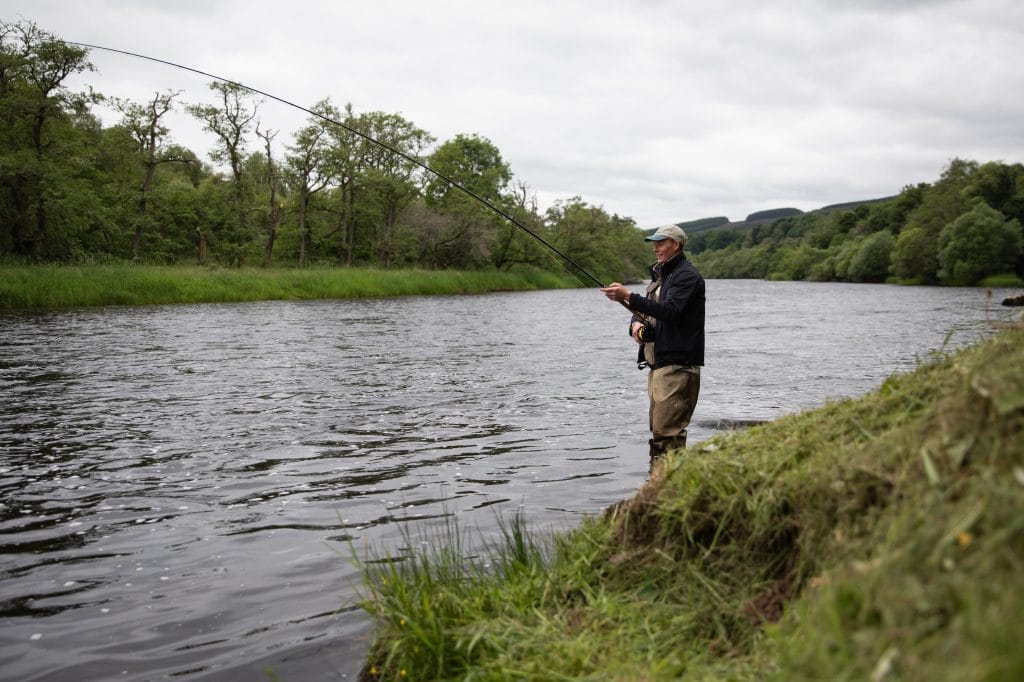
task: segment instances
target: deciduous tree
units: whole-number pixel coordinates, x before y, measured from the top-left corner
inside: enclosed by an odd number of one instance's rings
[[[424,189],[428,204],[443,213],[450,221],[440,233],[425,235],[430,241],[428,249],[434,267],[477,267],[489,262],[495,233],[501,220],[478,201],[439,177],[429,176]],[[477,135],[460,135],[439,146],[430,156],[429,165],[440,173],[474,193],[478,197],[501,206],[503,193],[512,178],[511,170],[498,149],[491,141]]]
[[[65,84],[71,75],[93,70],[84,49],[64,43],[30,22],[12,24],[0,22],[0,185],[3,189],[0,205],[0,249],[6,249],[17,255],[46,259],[69,256],[71,234],[90,219],[62,203],[73,196],[81,199],[81,193],[71,190],[80,178],[78,164],[82,136],[75,126],[75,114],[85,114],[87,105],[94,99],[90,93],[73,92]]]
[[[380,112],[370,112],[359,117],[356,122],[361,131],[383,145],[368,145],[365,156],[366,170],[364,185],[366,190],[364,198],[370,209],[369,214],[373,216],[373,251],[375,260],[386,267],[390,265],[395,254],[394,238],[396,225],[402,212],[419,193],[415,179],[421,167],[408,159],[416,159],[435,140],[430,134],[399,115]]]
[[[163,164],[174,163],[199,163],[194,155],[184,148],[169,144],[170,129],[163,123],[164,119],[173,109],[175,99],[180,92],[155,93],[152,100],[143,105],[126,100],[114,100],[115,106],[123,115],[120,125],[129,133],[136,147],[140,176],[137,182],[134,222],[132,233],[131,252],[133,260],[140,257],[144,235],[154,224],[151,218],[151,205],[157,169]]]
[[[925,284],[933,284],[937,282],[938,260],[938,240],[927,232],[923,227],[914,227],[904,230],[898,235],[892,256],[891,269],[893,275],[904,281],[914,281]]]
[[[293,190],[299,237],[298,263],[300,267],[305,267],[310,238],[310,213],[313,199],[333,182],[334,176],[329,162],[330,150],[329,120],[339,116],[338,110],[326,99],[315,104],[311,109],[314,114],[307,121],[307,125],[295,132],[293,144],[288,147],[289,153],[285,159],[286,172],[289,184]]]
[[[248,136],[253,132],[260,102],[255,101],[249,90],[235,83],[215,81],[210,84],[209,88],[218,94],[220,105],[191,104],[187,108],[188,112],[204,123],[204,128],[215,135],[217,143],[210,152],[211,159],[217,163],[226,164],[231,171],[231,193],[235,210],[236,228],[222,235],[224,250],[236,266],[243,260],[243,250],[245,243],[251,239],[248,216],[251,208],[247,199],[248,184],[243,172],[243,163],[246,157]]]
[[[855,282],[884,282],[888,273],[891,253],[896,241],[888,230],[871,234],[861,241],[851,259],[847,271],[847,278]]]
[[[945,227],[939,236],[939,276],[941,281],[952,284],[972,285],[989,275],[1004,273],[1012,270],[1021,252],[1021,224],[1015,220],[1007,221],[1003,214],[989,206],[979,198],[972,209]]]

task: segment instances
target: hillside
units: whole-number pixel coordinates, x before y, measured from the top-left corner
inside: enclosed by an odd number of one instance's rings
[[[741,221],[731,221],[727,216],[719,216],[682,221],[676,223],[690,235],[715,230],[739,230],[770,223],[780,218],[804,215],[805,211],[795,208],[777,208],[754,212]],[[818,213],[827,213],[838,210],[851,209],[861,205],[872,205],[891,200],[896,197],[885,197],[881,198],[847,202],[829,205],[806,212],[811,214]]]
[[[377,638],[363,676],[367,679],[810,680],[1024,680],[1024,572],[1024,329],[1016,328],[959,353],[936,356],[912,373],[890,377],[875,392],[704,442],[669,459],[634,496],[570,532],[544,541],[528,534],[520,517],[505,523],[505,543],[469,559],[460,551],[459,532],[407,545],[421,548],[410,561],[366,564],[367,609],[378,620]]]

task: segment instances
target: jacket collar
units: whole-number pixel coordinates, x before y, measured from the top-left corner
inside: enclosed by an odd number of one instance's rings
[[[685,254],[681,251],[663,264],[656,263],[650,266],[649,270],[652,280],[656,279],[660,276],[666,276],[680,264],[686,261]]]

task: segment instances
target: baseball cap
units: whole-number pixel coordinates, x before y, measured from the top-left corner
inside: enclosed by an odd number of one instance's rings
[[[651,235],[645,238],[645,241],[661,241],[665,239],[672,239],[685,246],[687,238],[685,231],[677,225],[671,224],[660,227]]]

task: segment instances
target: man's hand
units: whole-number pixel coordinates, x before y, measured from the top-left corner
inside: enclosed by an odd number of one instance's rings
[[[621,303],[628,302],[631,292],[627,287],[620,283],[615,282],[608,286],[601,289],[601,290],[609,300],[615,301]]]

